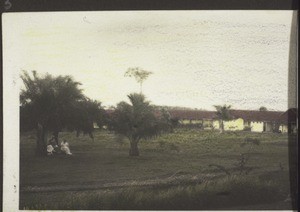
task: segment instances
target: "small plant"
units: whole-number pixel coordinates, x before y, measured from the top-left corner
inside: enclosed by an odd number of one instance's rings
[[[249,174],[249,172],[253,170],[253,167],[247,166],[246,165],[249,159],[249,155],[247,158],[245,153],[241,153],[237,159],[237,163],[233,164],[236,168],[237,169],[231,169],[237,171],[239,175],[245,175]],[[225,167],[221,165],[215,164],[210,164],[209,167],[215,167],[220,170],[226,173],[226,175],[230,176],[230,175],[234,173],[232,173]],[[243,146],[247,144],[242,142]]]
[[[238,159],[238,163],[234,165],[237,167],[237,171],[238,170],[240,175],[244,174],[248,174],[252,169],[251,167],[246,167],[246,164],[249,158],[247,158],[246,159],[245,154],[240,154],[240,157]]]

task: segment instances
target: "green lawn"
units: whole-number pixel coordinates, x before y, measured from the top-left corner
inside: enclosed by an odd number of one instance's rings
[[[278,201],[287,196],[289,191],[288,170],[288,154],[287,135],[271,133],[227,132],[222,134],[212,131],[202,131],[194,129],[177,129],[174,133],[166,134],[151,140],[142,141],[139,145],[140,157],[128,157],[129,141],[106,131],[95,131],[94,142],[87,136],[76,137],[74,133],[62,132],[59,138],[65,138],[70,144],[70,148],[73,155],[68,157],[63,155],[41,158],[34,156],[35,144],[35,133],[21,133],[20,168],[20,181],[21,187],[20,202],[20,208],[28,208],[41,209],[45,208],[56,209],[86,209],[95,207],[97,209],[149,209],[172,209],[177,208],[188,209],[187,205],[194,204],[188,201],[182,198],[182,206],[169,204],[157,204],[155,208],[152,203],[156,196],[155,192],[165,192],[164,198],[178,202],[177,197],[172,197],[172,193],[178,193],[178,189],[183,189],[182,193],[188,192],[191,196],[194,191],[201,200],[201,195],[207,193],[203,186],[203,181],[193,181],[192,179],[204,178],[216,183],[220,187],[222,181],[226,178],[229,184],[238,181],[248,182],[258,186],[261,195],[272,196],[261,191],[272,192],[277,191],[280,195],[272,201]],[[94,189],[103,185],[113,185],[117,187],[121,185],[129,187],[133,184],[142,185],[146,182],[157,182],[156,185],[165,184],[171,185],[179,180],[186,183],[167,188],[157,187],[143,192],[146,197],[137,204],[132,199],[132,204],[125,205],[112,204],[112,199],[116,198],[121,202],[122,195],[128,188],[120,188],[122,192],[116,192],[116,188]],[[30,188],[57,187],[70,186],[71,190],[45,192],[29,192]],[[248,174],[239,175],[241,169],[237,165],[241,160],[241,154],[245,155],[246,161],[245,166],[252,169]],[[217,208],[214,204],[207,200],[205,204],[199,205],[195,204],[195,208],[190,209]],[[242,204],[262,204],[272,200],[260,198],[260,201],[249,201]],[[73,199],[67,204],[59,201],[62,196],[68,196]],[[247,138],[257,138],[260,143],[256,144],[246,142]],[[85,185],[92,185],[92,191],[84,190]],[[95,202],[103,201],[108,204],[91,204],[92,199]],[[231,175],[227,176],[218,166],[227,170]],[[130,194],[136,195],[138,191],[130,189]],[[236,206],[233,202],[225,207],[232,207]],[[243,192],[250,194],[251,192],[244,189]],[[144,189],[138,186],[133,189]],[[80,204],[79,198],[85,201]],[[121,195],[117,198],[114,193]],[[112,198],[107,201],[108,195]],[[198,185],[199,189],[195,189]]]

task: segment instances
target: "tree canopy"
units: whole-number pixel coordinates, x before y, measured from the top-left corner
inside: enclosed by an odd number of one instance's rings
[[[101,104],[102,103],[95,100],[92,100],[88,98],[86,98],[83,100],[75,103],[73,108],[69,108],[72,110],[69,122],[66,127],[71,130],[76,130],[77,134],[78,137],[81,131],[84,134],[89,134],[92,139],[94,137],[93,136],[92,132],[94,128],[94,123],[96,123],[100,129],[101,128],[106,124],[108,118],[106,112],[102,106]]]
[[[69,119],[70,113],[70,108],[73,108],[76,102],[84,100],[85,96],[83,95],[82,90],[78,87],[82,84],[73,80],[72,76],[62,76],[54,77],[49,74],[44,75],[46,76],[40,77],[34,70],[32,73],[32,77],[24,70],[21,78],[23,81],[25,88],[21,90],[20,99],[21,107],[26,107],[30,115],[31,121],[35,123],[39,123],[48,128],[52,130],[63,127]]]
[[[223,105],[216,105],[214,106],[216,110],[216,114],[219,119],[221,120],[220,122],[221,128],[220,128],[222,133],[224,130],[224,121],[227,121],[232,119],[232,117],[230,113],[230,111],[231,105],[226,105],[227,104]]]
[[[142,93],[142,85],[145,80],[149,77],[149,75],[153,74],[153,72],[144,70],[138,67],[133,67],[135,68],[128,68],[127,71],[126,71],[124,76],[127,77],[134,77],[136,81],[140,84],[140,93]]]
[[[259,109],[259,111],[267,111],[267,108],[263,106],[262,105]]]

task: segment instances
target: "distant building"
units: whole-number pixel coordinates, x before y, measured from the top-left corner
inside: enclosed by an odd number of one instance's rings
[[[174,118],[178,118],[181,125],[187,125],[191,126],[195,125],[205,129],[213,128],[219,125],[215,111],[192,110],[169,110],[170,115]]]
[[[291,132],[295,132],[297,127],[296,126],[296,120],[297,114],[296,110],[293,109],[285,112],[281,111],[265,111],[243,110],[229,110],[232,117],[231,121],[224,121],[224,130],[229,131],[237,131],[246,130],[254,132],[288,132],[288,128],[291,128]],[[198,126],[203,129],[220,129],[220,121],[217,116],[215,111],[191,110],[169,110],[171,116],[180,120],[181,125]],[[290,125],[290,127],[287,126]]]
[[[231,120],[223,122],[225,131],[239,131],[264,132],[268,132],[297,133],[297,109],[293,108],[286,111],[269,111],[247,110],[230,110]],[[168,111],[172,119],[173,118],[178,118],[180,126],[187,127],[191,127],[198,128],[206,130],[219,130],[221,121],[218,117],[215,111],[196,110],[188,109],[169,109]],[[107,110],[107,115],[113,115],[113,110]],[[161,115],[158,109],[155,115],[159,116]]]
[[[278,120],[279,122],[279,129],[282,131],[280,132],[297,133],[297,120],[298,116],[297,112],[298,112],[296,108],[290,108],[290,109],[280,115]]]
[[[252,132],[278,132],[279,130],[279,125],[278,120],[279,116],[284,112],[280,111],[264,111],[244,110],[231,110],[230,112],[234,119],[235,120],[236,120],[240,119],[239,123],[240,123],[238,130],[242,130],[246,128],[250,128]]]

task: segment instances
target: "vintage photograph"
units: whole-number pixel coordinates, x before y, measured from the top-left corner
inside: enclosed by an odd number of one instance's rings
[[[296,67],[297,13],[292,11],[251,11],[203,11],[120,11],[11,13],[2,15],[4,75],[8,81],[4,91],[4,98],[16,107],[9,124],[17,130],[8,133],[16,139],[6,139],[4,145],[4,161],[9,158],[8,152],[15,154],[14,159],[3,166],[14,188],[8,190],[6,208],[14,207],[20,210],[288,210],[294,209],[290,150],[297,134]]]

